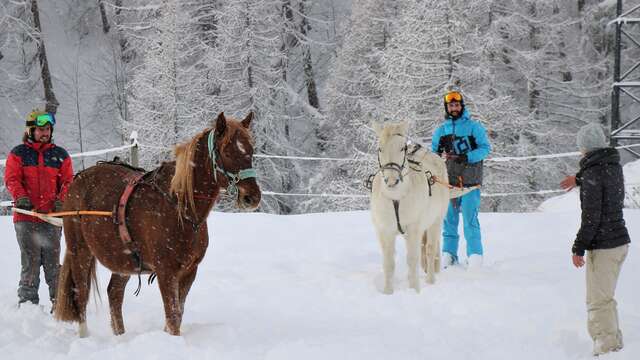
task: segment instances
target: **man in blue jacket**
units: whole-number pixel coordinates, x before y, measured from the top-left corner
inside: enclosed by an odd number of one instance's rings
[[[444,123],[435,130],[432,140],[432,151],[445,158],[449,177],[449,184],[458,187],[475,187],[482,184],[483,161],[488,155],[491,149],[486,130],[480,123],[472,119],[465,107],[463,96],[459,91],[450,91],[444,97],[444,103],[446,114]],[[459,237],[458,233],[459,213],[462,211],[464,234],[467,245],[467,259],[469,267],[478,267],[482,265],[483,250],[478,215],[480,204],[480,189],[477,188],[460,197],[451,200],[444,223],[443,236],[443,265],[447,267],[458,262],[458,247]]]

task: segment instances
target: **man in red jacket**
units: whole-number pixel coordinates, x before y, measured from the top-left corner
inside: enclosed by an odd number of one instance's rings
[[[6,187],[13,197],[15,207],[42,213],[60,210],[68,187],[73,178],[72,162],[66,150],[52,143],[52,135],[56,119],[52,113],[33,111],[28,117],[22,144],[13,148],[7,159],[4,178]],[[17,239],[21,252],[21,273],[18,290],[19,304],[29,301],[35,304],[40,303],[38,294],[40,266],[44,267],[45,279],[49,287],[50,301],[55,302],[58,271],[60,266],[59,261],[61,229],[32,216],[14,213],[14,223]]]

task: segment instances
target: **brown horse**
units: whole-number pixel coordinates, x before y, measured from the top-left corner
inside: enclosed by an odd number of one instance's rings
[[[143,273],[155,273],[163,300],[166,320],[165,331],[173,335],[179,335],[186,297],[195,278],[198,265],[203,258],[208,244],[207,217],[223,187],[237,194],[237,207],[246,210],[254,210],[259,205],[261,193],[252,168],[253,142],[248,130],[253,116],[251,112],[242,122],[226,118],[222,112],[216,119],[214,127],[206,129],[187,143],[176,147],[176,161],[164,163],[138,180],[124,208],[126,212],[126,225],[131,241],[122,238],[117,220],[109,217],[69,217],[64,219],[64,229],[67,249],[59,277],[54,315],[59,320],[79,323],[79,336],[87,337],[86,310],[92,281],[96,283],[95,266],[96,259],[113,273],[107,289],[110,307],[112,331],[117,335],[125,333],[122,315],[122,305],[125,287],[131,275]],[[127,184],[127,178],[138,169],[111,162],[96,165],[78,174],[70,186],[63,210],[114,210]]]

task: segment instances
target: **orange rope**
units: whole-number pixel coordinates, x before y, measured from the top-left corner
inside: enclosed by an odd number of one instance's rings
[[[113,211],[101,211],[81,210],[74,210],[76,211],[71,211],[55,212],[44,214],[42,215],[57,217],[71,216],[86,215],[107,216],[111,216],[113,215]]]

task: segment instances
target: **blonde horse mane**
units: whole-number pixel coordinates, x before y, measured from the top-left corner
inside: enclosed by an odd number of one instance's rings
[[[197,135],[189,142],[175,146],[174,151],[176,159],[175,172],[171,182],[170,191],[175,194],[178,200],[178,216],[181,220],[189,206],[195,214],[195,204],[193,190],[193,172],[194,166],[193,162],[198,142],[206,132],[206,130]]]

